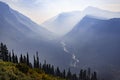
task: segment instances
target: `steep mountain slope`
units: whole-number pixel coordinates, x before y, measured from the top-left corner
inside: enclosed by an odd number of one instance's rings
[[[3,10],[0,13],[0,42],[3,42],[7,44],[11,51],[13,48],[18,54],[25,53],[28,51],[31,53],[29,53],[32,57],[34,52],[35,53],[37,51],[40,53],[39,56],[43,56],[44,57],[39,57],[43,60],[45,60],[52,64],[58,64],[60,65],[64,63],[64,61],[66,65],[70,65],[69,64],[67,60],[65,61],[61,60],[61,58],[68,58],[68,60],[70,59],[68,55],[66,54],[65,53],[60,44],[55,41],[50,40],[54,38],[52,33],[40,26],[35,23],[28,18],[16,11],[15,11],[8,6],[7,4],[0,2],[0,10]],[[29,58],[32,60],[33,58],[34,57]],[[63,64],[62,66],[64,66]]]
[[[3,25],[0,27],[4,28],[2,27],[6,28],[10,28],[9,27],[13,28],[26,35],[30,37],[32,37],[33,35],[31,34],[35,33],[36,35],[33,36],[36,36],[37,35],[38,37],[38,33],[40,37],[46,38],[52,34],[52,33],[43,28],[32,21],[28,18],[18,12],[11,9],[8,5],[1,2],[0,3],[0,9],[4,11],[2,11],[0,12],[0,16],[1,24],[0,25]]]
[[[81,12],[79,11],[76,11],[72,12],[68,12],[62,13],[44,22],[42,25],[49,30],[61,36],[62,35],[63,35],[70,31],[73,27],[74,26],[75,26],[80,19],[82,17],[80,16]]]
[[[115,80],[120,79],[119,77],[120,63],[119,64],[120,58],[119,59],[120,53],[120,35],[120,18],[115,18],[107,20],[104,20],[96,19],[90,16],[85,16],[73,29],[73,30],[68,33],[64,38],[64,43],[66,43],[68,51],[74,53],[77,57],[79,61],[79,63],[77,63],[77,66],[82,67],[91,67],[98,70],[98,72],[103,74],[105,79],[108,80]],[[104,66],[104,70],[103,68]]]

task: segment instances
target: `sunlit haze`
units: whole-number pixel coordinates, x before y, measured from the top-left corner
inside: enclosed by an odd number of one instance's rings
[[[6,2],[8,4],[14,9],[18,11],[32,19],[34,21],[38,23],[39,24],[40,24],[52,17],[58,14],[63,12],[78,11],[82,10],[89,6],[97,7],[102,9],[111,11],[120,12],[120,0],[0,0],[1,1]]]

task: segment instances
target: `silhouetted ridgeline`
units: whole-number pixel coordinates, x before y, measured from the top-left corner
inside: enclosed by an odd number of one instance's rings
[[[75,74],[72,73],[70,69],[61,71],[58,66],[57,68],[56,66],[56,69],[53,65],[46,63],[46,62],[45,60],[43,64],[40,63],[42,62],[39,62],[38,52],[35,53],[37,54],[33,56],[34,60],[33,63],[34,61],[33,65],[29,60],[29,53],[25,54],[27,55],[22,55],[22,53],[18,59],[18,56],[13,52],[15,51],[10,52],[7,48],[7,46],[5,44],[1,43],[0,46],[0,59],[3,61],[0,61],[0,80],[22,80],[20,79],[29,80],[27,79],[32,80],[98,80],[97,77],[97,73],[95,72],[91,72],[90,68],[87,69],[89,70],[85,70],[81,69],[79,75]],[[11,73],[12,71],[12,75]]]

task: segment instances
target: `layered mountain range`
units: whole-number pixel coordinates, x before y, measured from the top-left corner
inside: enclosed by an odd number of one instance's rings
[[[80,11],[66,12],[59,14],[52,18],[44,22],[42,25],[50,31],[61,36],[65,35],[66,34],[70,31],[71,31],[74,26],[79,22],[87,15],[89,15],[93,17],[93,18],[105,20],[106,19],[116,18],[120,18],[120,12],[114,12],[103,10],[98,8],[92,7],[90,7],[90,6],[85,9],[86,10]]]
[[[46,21],[42,24],[43,26],[37,24],[31,20],[27,17],[16,11],[10,8],[7,4],[0,2],[0,41],[8,45],[8,46],[10,50],[14,49],[18,54],[30,52],[28,53],[33,56],[33,52],[34,54],[38,50],[39,54],[41,60],[45,60],[52,64],[65,68],[71,67],[73,70],[73,72],[78,72],[79,67],[80,68],[86,68],[91,67],[91,68],[96,70],[105,80],[119,80],[120,78],[120,62],[119,64],[120,58],[119,60],[120,52],[120,22],[120,13],[118,12],[113,12],[100,9],[93,7],[89,7],[87,8],[83,11],[76,11],[58,14],[58,15]],[[59,38],[55,36],[59,34]],[[29,59],[33,59],[32,57]]]
[[[2,2],[0,2],[0,10],[3,10],[0,13],[0,42],[6,43],[11,51],[13,48],[15,52],[19,54],[18,55],[22,53],[24,54],[28,52],[31,55],[29,56],[33,56],[33,53],[36,53],[37,50],[39,52],[39,56],[43,56],[41,58],[41,60],[45,60],[49,62],[47,63],[57,64],[61,66],[62,66],[63,63],[67,65],[68,65],[67,63],[69,62],[69,55],[65,54],[65,53],[60,44],[54,40],[52,39],[55,39],[55,34],[54,34],[46,29],[37,24],[31,20],[27,17],[16,11],[12,9],[6,4]],[[57,61],[57,59],[61,59],[62,58],[68,58],[66,61],[62,60]],[[29,58],[32,60],[33,58],[34,57]],[[63,55],[65,56],[67,57],[63,57]]]

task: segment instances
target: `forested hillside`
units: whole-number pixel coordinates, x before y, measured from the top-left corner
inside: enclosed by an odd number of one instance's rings
[[[21,55],[18,59],[18,56],[13,52],[15,51],[10,52],[7,48],[7,46],[5,44],[1,43],[0,46],[0,60],[1,58],[0,63],[0,80],[98,80],[97,77],[97,73],[95,72],[91,72],[90,68],[87,69],[89,70],[85,70],[81,69],[79,74],[73,74],[70,69],[70,68],[67,70],[61,70],[59,67],[55,67],[54,65],[48,64],[45,60],[43,64],[42,65],[40,61],[39,60],[38,53],[37,51],[35,56],[33,56],[34,60],[32,64],[29,60],[29,53],[25,54],[27,55]]]

